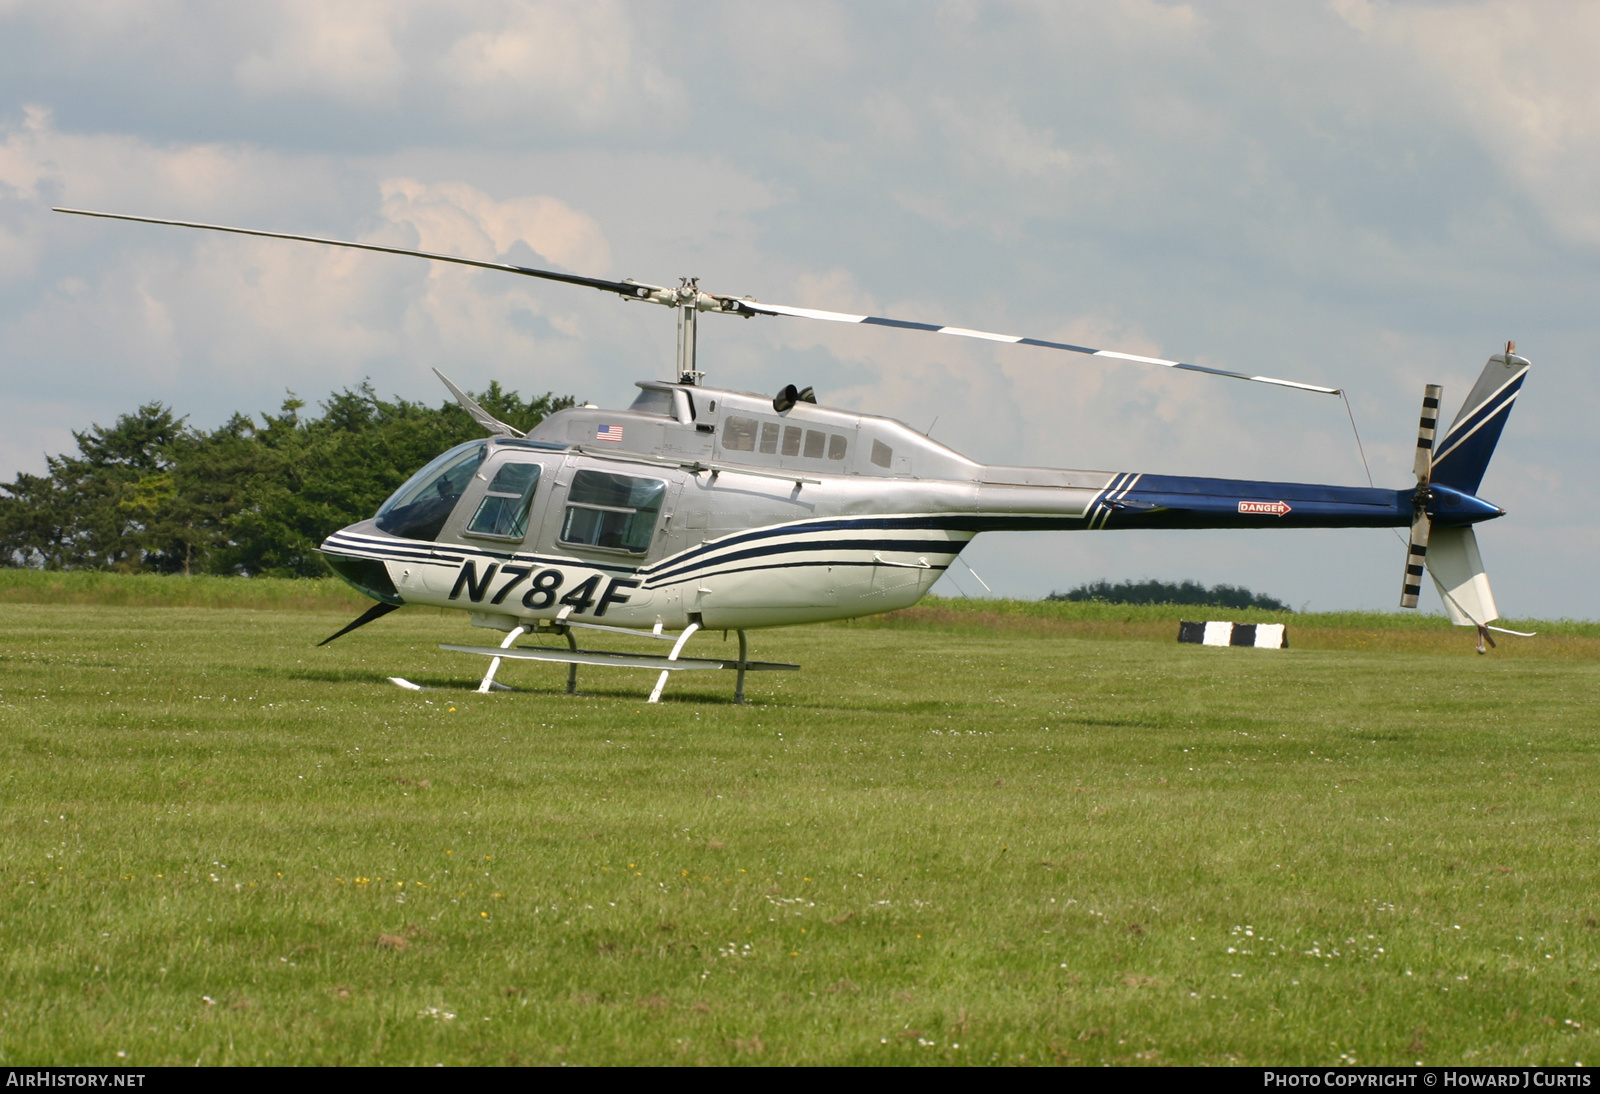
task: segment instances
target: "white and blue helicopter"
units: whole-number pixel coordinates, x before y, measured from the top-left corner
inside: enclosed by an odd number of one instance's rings
[[[695,362],[699,314],[785,317],[880,326],[1039,347],[1336,395],[1340,389],[1020,336],[773,304],[703,291],[691,278],[674,287],[610,280],[365,243],[60,207],[57,212],[234,233],[423,258],[577,285],[678,311],[677,378],[645,382],[627,410],[575,407],[552,414],[526,435],[495,419],[440,373],[440,378],[488,436],[445,451],[404,483],[371,518],[329,535],[320,548],[334,572],[377,603],[322,645],[406,604],[465,609],[476,625],[507,632],[499,646],[442,645],[446,649],[491,658],[478,691],[500,688],[493,678],[505,658],[567,663],[570,693],[580,664],[661,670],[649,701],[658,701],[672,671],[733,670],[741,703],[746,671],[798,669],[796,665],[748,660],[747,630],[880,614],[915,604],[977,534],[987,531],[1173,528],[1411,527],[1400,605],[1416,608],[1424,571],[1432,577],[1453,624],[1476,627],[1480,653],[1498,615],[1472,527],[1505,512],[1475,495],[1530,364],[1511,344],[1490,359],[1450,427],[1437,437],[1441,387],[1425,387],[1412,486],[1392,489],[990,465],[971,460],[897,420],[817,405],[811,389],[788,386],[774,397],[706,386]],[[669,654],[653,655],[579,648],[578,632],[640,633],[673,642]],[[703,629],[738,632],[738,659],[681,657],[691,636]],[[523,636],[565,638],[565,645],[517,645]]]

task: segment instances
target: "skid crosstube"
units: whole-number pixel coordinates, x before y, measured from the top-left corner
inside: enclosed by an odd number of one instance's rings
[[[747,671],[798,671],[799,664],[753,661],[742,662],[736,659],[680,658],[670,661],[667,655],[637,654],[549,647],[514,647],[503,649],[498,647],[441,644],[441,650],[504,658],[594,665],[624,668],[686,670],[738,670],[742,667]]]

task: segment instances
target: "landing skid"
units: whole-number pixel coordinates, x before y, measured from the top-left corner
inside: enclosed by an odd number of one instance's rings
[[[387,681],[402,689],[412,691],[433,690],[425,686],[420,685],[400,677],[388,677]],[[496,682],[490,682],[489,691],[514,691],[518,689]]]
[[[477,690],[484,694],[492,689],[511,690],[493,680],[504,659],[569,663],[568,694],[575,694],[578,665],[661,670],[648,702],[657,703],[671,673],[681,671],[731,670],[737,672],[735,703],[743,704],[745,676],[748,671],[797,671],[800,665],[749,660],[746,631],[739,630],[739,655],[738,659],[686,658],[680,655],[689,638],[702,628],[693,621],[675,640],[671,653],[665,655],[579,649],[570,625],[559,624],[544,632],[564,635],[569,648],[512,645],[529,629],[520,626],[513,629],[499,647],[441,644],[443,650],[474,654],[491,658],[490,664]],[[659,628],[647,636],[671,640],[671,636],[662,635]],[[410,683],[391,678],[399,686],[406,687]],[[588,629],[622,630],[592,626]]]

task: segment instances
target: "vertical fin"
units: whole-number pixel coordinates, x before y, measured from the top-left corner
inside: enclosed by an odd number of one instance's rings
[[[1483,627],[1499,618],[1472,526],[1458,527],[1441,527],[1434,530],[1427,563],[1428,569],[1453,625]]]
[[[1475,496],[1530,365],[1528,359],[1515,355],[1513,343],[1507,343],[1507,352],[1491,357],[1449,429],[1436,443],[1432,471],[1432,481]]]

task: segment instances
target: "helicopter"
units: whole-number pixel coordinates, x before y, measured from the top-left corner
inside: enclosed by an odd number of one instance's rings
[[[1424,572],[1432,578],[1453,624],[1476,628],[1478,653],[1486,652],[1499,617],[1473,528],[1506,512],[1475,495],[1530,365],[1511,342],[1491,356],[1452,424],[1439,434],[1440,385],[1425,386],[1412,485],[1397,489],[996,465],[974,461],[896,419],[820,405],[812,389],[787,385],[774,396],[709,386],[695,364],[699,316],[782,317],[878,326],[1035,347],[1341,396],[1337,388],[1023,336],[776,304],[705,291],[690,277],[675,287],[607,279],[375,244],[193,222],[57,207],[56,212],[312,243],[451,263],[584,287],[676,310],[678,335],[675,380],[638,382],[639,393],[625,410],[585,405],[552,413],[526,434],[496,419],[435,368],[435,373],[486,435],[444,452],[403,483],[372,517],[331,534],[319,547],[331,569],[375,604],[321,646],[408,604],[465,610],[475,625],[506,633],[497,645],[442,644],[440,648],[490,659],[477,691],[505,689],[494,678],[505,659],[566,663],[571,694],[581,665],[660,670],[648,702],[658,702],[672,672],[734,670],[736,702],[743,702],[747,671],[796,671],[798,665],[749,660],[747,631],[884,613],[916,604],[979,532],[1183,528],[1410,527],[1400,606],[1416,608]],[[577,634],[639,634],[673,643],[666,655],[579,648]],[[703,629],[738,633],[738,659],[681,656],[690,639]],[[523,637],[565,639],[565,645],[517,645]]]

